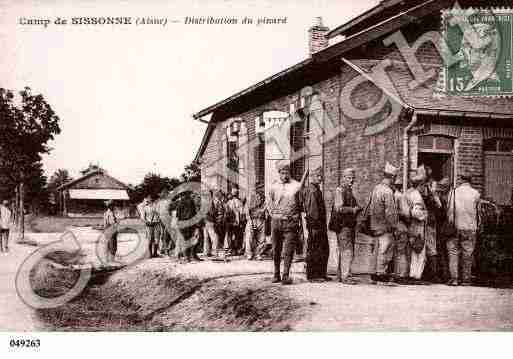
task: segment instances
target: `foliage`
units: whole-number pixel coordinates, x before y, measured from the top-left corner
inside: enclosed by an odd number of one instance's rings
[[[12,198],[16,187],[20,182],[24,182],[27,190],[25,202],[30,203],[34,201],[47,201],[47,194],[45,189],[46,181],[41,163],[42,155],[51,152],[48,142],[54,139],[54,136],[60,133],[59,118],[41,94],[33,95],[29,87],[25,87],[25,89],[19,92],[20,97],[16,98],[13,92],[0,87],[0,196]]]
[[[94,163],[90,162],[87,168],[81,170],[80,172],[82,176],[83,176],[91,172],[99,170],[105,170],[98,164],[100,163]]]
[[[131,190],[130,196],[134,203],[139,203],[147,196],[152,196],[157,197],[165,195],[164,191],[171,191],[176,187],[182,183],[191,182],[199,182],[201,179],[201,174],[199,166],[195,163],[191,163],[184,167],[184,172],[180,175],[179,179],[175,177],[165,177],[155,173],[150,173],[146,174],[142,182],[135,186],[129,186]],[[174,199],[178,201],[178,198]]]
[[[73,180],[71,176],[69,175],[69,171],[66,169],[57,169],[50,178],[48,184],[48,189],[52,191],[56,189],[62,185]]]
[[[142,182],[134,187],[130,197],[136,203],[141,202],[145,197],[150,196],[157,197],[164,191],[170,191],[180,184],[180,181],[176,178],[163,177],[159,174],[153,173],[147,173]]]
[[[192,162],[184,167],[184,173],[180,176],[180,180],[183,182],[200,182],[201,180],[201,171],[199,166],[194,162]]]

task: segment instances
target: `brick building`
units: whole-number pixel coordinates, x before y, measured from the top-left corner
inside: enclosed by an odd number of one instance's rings
[[[409,169],[424,163],[433,168],[435,178],[449,177],[455,182],[462,173],[472,174],[475,186],[487,197],[503,205],[510,205],[513,180],[513,98],[472,98],[437,96],[443,65],[441,46],[442,10],[452,8],[455,1],[443,0],[384,0],[375,7],[345,24],[330,31],[319,19],[309,30],[309,56],[303,61],[195,114],[195,119],[209,123],[196,156],[201,166],[202,181],[210,186],[227,190],[233,186],[241,187],[243,195],[259,189],[266,190],[277,176],[274,164],[279,159],[291,159],[294,177],[298,180],[306,167],[313,168],[320,164],[324,166],[324,190],[328,209],[331,205],[333,191],[340,182],[342,170],[349,166],[358,170],[354,194],[363,205],[371,189],[380,180],[386,160],[402,169],[402,175],[406,177]],[[458,1],[462,8],[483,5],[480,1]],[[506,6],[508,1],[487,1],[486,6]]]

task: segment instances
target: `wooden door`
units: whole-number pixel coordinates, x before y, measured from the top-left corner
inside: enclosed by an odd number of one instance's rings
[[[513,185],[513,155],[508,153],[485,153],[485,196],[491,199],[501,205],[510,205]]]

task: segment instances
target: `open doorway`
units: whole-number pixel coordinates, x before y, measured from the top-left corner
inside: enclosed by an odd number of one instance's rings
[[[417,164],[419,165],[429,166],[432,170],[432,176],[435,181],[439,181],[446,176],[452,184],[453,180],[454,168],[454,139],[450,137],[438,135],[425,135],[423,136],[419,136],[418,141],[418,153]]]
[[[432,170],[432,176],[435,181],[439,181],[446,176],[452,183],[453,175],[453,158],[452,154],[448,153],[438,153],[418,152],[418,166],[422,165],[430,167]]]

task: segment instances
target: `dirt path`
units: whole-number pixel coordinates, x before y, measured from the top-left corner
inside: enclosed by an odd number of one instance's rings
[[[293,325],[292,330],[380,331],[385,330],[460,331],[513,330],[513,290],[473,287],[451,287],[443,285],[389,287],[364,284],[353,286],[342,285],[337,283],[309,284],[288,287],[287,291],[291,297],[304,303],[302,319]]]
[[[125,320],[126,313],[137,316],[143,310],[146,314],[136,320],[138,326],[150,330],[266,330],[279,327],[273,317],[292,310],[292,316],[284,317],[284,330],[346,330],[513,330],[513,289],[500,289],[476,287],[450,287],[442,285],[418,286],[378,286],[363,283],[355,286],[343,285],[334,281],[327,283],[309,283],[304,280],[303,263],[294,263],[293,268],[294,286],[285,286],[269,283],[272,276],[272,261],[233,260],[228,263],[207,261],[191,264],[179,264],[165,258],[144,261],[113,274],[105,284],[95,286],[83,302],[70,303],[70,307],[61,309],[68,314],[65,330],[74,330],[73,309],[86,321],[93,317],[99,322],[106,312],[120,323],[113,327],[104,326],[104,330],[133,330],[130,320]],[[0,330],[32,331],[53,328],[18,298],[14,283],[17,268],[36,247],[12,244],[10,255],[0,257]],[[256,327],[240,318],[249,313],[249,319],[267,315],[268,319]],[[82,306],[91,310],[89,319],[81,311]],[[85,327],[94,330],[96,321]],[[101,307],[106,303],[115,303],[111,307]],[[284,311],[275,311],[282,303]]]
[[[22,263],[35,249],[35,247],[10,243],[10,252],[6,255],[0,254],[0,331],[33,331],[40,330],[44,327],[35,315],[33,309],[24,304],[18,296],[16,291],[15,282],[16,273]]]

